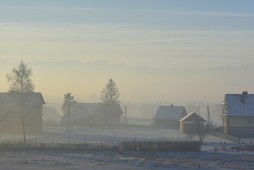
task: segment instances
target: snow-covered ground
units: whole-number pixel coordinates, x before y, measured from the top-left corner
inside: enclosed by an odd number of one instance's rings
[[[11,170],[41,170],[45,169],[50,170],[78,170],[82,169],[95,170],[127,170],[131,169],[140,170],[153,170],[158,169],[162,170],[171,169],[205,169],[209,170],[216,169],[226,170],[237,169],[253,169],[254,165],[254,161],[253,154],[237,152],[186,152],[110,152],[89,152],[67,151],[32,150],[18,150],[14,151],[10,150],[11,151],[0,151],[0,169]]]
[[[96,127],[71,127],[70,139],[71,143],[84,142],[106,142],[117,143],[122,141],[143,140],[184,140],[185,136],[180,130],[158,129],[153,128],[144,126],[133,126],[135,127],[127,126],[129,127],[115,126],[110,127],[104,126],[100,126]],[[63,142],[68,139],[68,135],[66,127],[44,127],[44,136],[50,136],[49,138],[55,142],[60,143],[58,142]],[[50,140],[46,139],[45,142],[50,141]]]
[[[118,170],[133,169],[143,170],[166,169],[248,169],[252,169],[254,166],[254,153],[252,152],[234,151],[229,149],[233,144],[228,141],[225,141],[212,136],[207,136],[201,152],[129,152],[98,151],[94,152],[67,150],[63,151],[55,150],[30,149],[0,150],[0,169],[11,169],[30,170],[52,169],[56,170],[71,169],[114,169]],[[110,143],[116,143],[127,140],[186,140],[186,136],[179,130],[157,129],[142,126],[126,127],[72,127],[71,130],[70,136],[67,134],[66,127],[56,126],[48,126],[43,128],[43,133],[40,135],[27,137],[29,143],[68,143],[70,138],[71,143],[95,142]],[[20,141],[23,136],[5,135],[1,135],[2,142],[9,141]]]
[[[27,136],[28,142],[33,143],[31,142],[48,143],[68,143],[70,138],[70,143],[94,142],[104,142],[117,143],[122,141],[145,140],[185,140],[186,136],[180,130],[168,129],[158,129],[147,126],[110,126],[112,127],[105,126],[89,127],[91,126],[81,127],[71,127],[70,133],[67,132],[67,128],[63,126],[44,126],[43,129],[43,133],[39,135],[33,136]],[[1,140],[14,140],[18,141],[22,140],[22,136],[8,135],[3,135]]]

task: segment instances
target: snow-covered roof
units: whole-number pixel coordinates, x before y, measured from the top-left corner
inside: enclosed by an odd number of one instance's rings
[[[163,120],[168,119],[175,120],[179,120],[184,116],[185,116],[187,112],[186,111],[186,110],[184,106],[176,106],[170,105],[172,106],[159,106],[159,107],[154,117],[154,119],[159,119]]]
[[[254,94],[249,94],[246,92],[241,93],[243,94],[225,94],[225,102],[226,110],[225,114],[228,116],[254,116]]]
[[[192,112],[190,113],[182,118],[181,120],[180,118],[180,122],[208,122],[200,116],[194,112]]]

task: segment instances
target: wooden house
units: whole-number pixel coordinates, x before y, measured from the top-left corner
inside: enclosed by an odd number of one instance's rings
[[[153,118],[153,123],[155,126],[171,128],[175,129],[179,129],[180,128],[180,124],[179,122],[181,118],[187,115],[187,114],[186,110],[184,106],[177,106],[171,105],[169,106],[159,106],[159,107],[154,117]]]
[[[23,110],[24,122],[26,133],[40,133],[42,130],[42,118],[43,106],[45,103],[41,93],[36,92],[32,93],[23,93],[23,109],[22,108],[22,97],[21,93],[14,93],[10,92],[12,93],[0,93],[0,132],[5,133],[22,133],[22,110]]]
[[[197,114],[193,112],[185,116],[180,120],[180,130],[184,133],[188,134],[190,132],[194,130],[198,130],[198,128],[203,128],[207,122],[207,121]]]
[[[249,95],[247,91],[242,92],[242,94],[225,94],[224,104],[223,113],[223,129],[224,133],[230,135],[238,137],[249,138],[253,138],[254,136],[254,94],[250,94]]]

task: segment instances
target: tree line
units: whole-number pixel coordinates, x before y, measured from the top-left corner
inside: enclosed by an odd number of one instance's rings
[[[24,103],[24,93],[33,93],[34,91],[34,85],[32,79],[32,69],[30,68],[21,59],[21,61],[18,66],[12,69],[11,73],[7,74],[6,77],[9,84],[9,92],[12,93],[16,93],[20,94],[20,100],[21,104],[20,109],[21,123],[23,135],[23,143],[26,143],[26,135],[25,124]],[[109,79],[107,83],[103,89],[102,89],[100,97],[101,102],[107,104],[112,105],[119,104],[120,102],[119,97],[120,99],[120,93],[118,88],[116,84],[113,79]],[[64,101],[62,109],[67,110],[65,109],[70,110],[70,105],[76,102],[71,94],[72,93],[68,93],[64,94]]]

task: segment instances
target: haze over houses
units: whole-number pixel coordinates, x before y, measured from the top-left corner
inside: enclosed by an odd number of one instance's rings
[[[4,92],[0,93],[0,131],[4,133],[23,133],[24,143],[26,142],[26,133],[41,133],[43,130],[43,106],[45,102],[42,94],[38,92],[34,92],[34,86],[30,77],[31,75],[31,69],[27,67],[27,66],[22,60],[17,69],[13,69],[13,72],[7,76],[10,86],[9,92]],[[72,131],[70,126],[131,126],[136,124],[128,124],[128,115],[127,111],[128,105],[121,105],[120,98],[120,92],[113,79],[109,79],[107,83],[101,92],[100,100],[96,103],[81,103],[75,100],[71,93],[64,94],[64,100],[61,108],[63,113],[59,126],[67,126],[68,132]],[[139,126],[148,126],[152,128],[171,129],[177,130],[186,134],[195,134],[201,129],[209,128],[212,124],[209,110],[209,106],[206,105],[207,111],[207,120],[204,119],[199,106],[191,105],[189,108],[193,110],[188,113],[185,106],[172,105],[143,105],[139,109],[143,116],[147,119],[146,114],[151,116],[151,109],[154,113],[151,124],[139,124]],[[225,94],[223,109],[223,113],[222,115],[218,108],[215,109],[216,114],[222,116],[223,126],[217,129],[223,129],[218,133],[222,133],[240,138],[245,138],[254,137],[254,94],[249,94],[246,90],[240,94]],[[45,114],[48,114],[44,118],[49,122],[50,113],[57,117],[55,108],[48,108]],[[22,78],[18,75],[24,75],[27,74],[27,79]],[[129,109],[129,111],[137,111],[137,108],[133,109]],[[155,109],[158,106],[156,113]]]
[[[71,93],[64,94],[64,99],[61,109],[63,114],[61,118],[57,117],[55,108],[47,107],[44,118],[43,115],[43,106],[45,102],[40,92],[34,92],[34,86],[31,79],[32,71],[22,60],[16,69],[15,67],[10,74],[7,74],[7,79],[10,85],[9,92],[4,92],[0,93],[0,131],[4,133],[23,133],[23,141],[26,142],[26,133],[40,133],[43,129],[43,117],[48,123],[53,121],[49,121],[50,114],[54,114],[54,117],[61,120],[59,125],[66,126],[69,133],[71,130],[71,126],[121,126],[131,126],[136,124],[128,124],[128,115],[133,115],[133,113],[127,113],[127,109],[132,112],[139,110],[147,120],[147,115],[151,115],[151,111],[155,113],[149,124],[142,123],[138,126],[149,126],[155,128],[181,130],[184,134],[192,133],[193,129],[197,130],[212,126],[212,122],[208,105],[206,105],[207,111],[207,120],[203,119],[200,107],[194,104],[190,104],[188,108],[189,114],[184,106],[171,105],[147,105],[143,104],[139,109],[128,109],[128,105],[121,105],[120,98],[120,92],[114,80],[110,78],[104,87],[101,92],[100,99],[97,103],[81,103],[75,100]],[[254,94],[249,94],[246,90],[240,94],[225,94],[223,109],[223,114],[219,111],[218,106],[215,110],[216,114],[221,115],[223,119],[223,126],[219,128],[221,133],[242,138],[254,137]],[[153,111],[158,106],[157,111]]]
[[[72,124],[79,125],[119,125],[121,122],[121,116],[123,112],[119,104],[110,105],[102,103],[74,103],[70,108],[70,121]],[[64,114],[61,121],[65,125],[68,121],[68,115]]]

